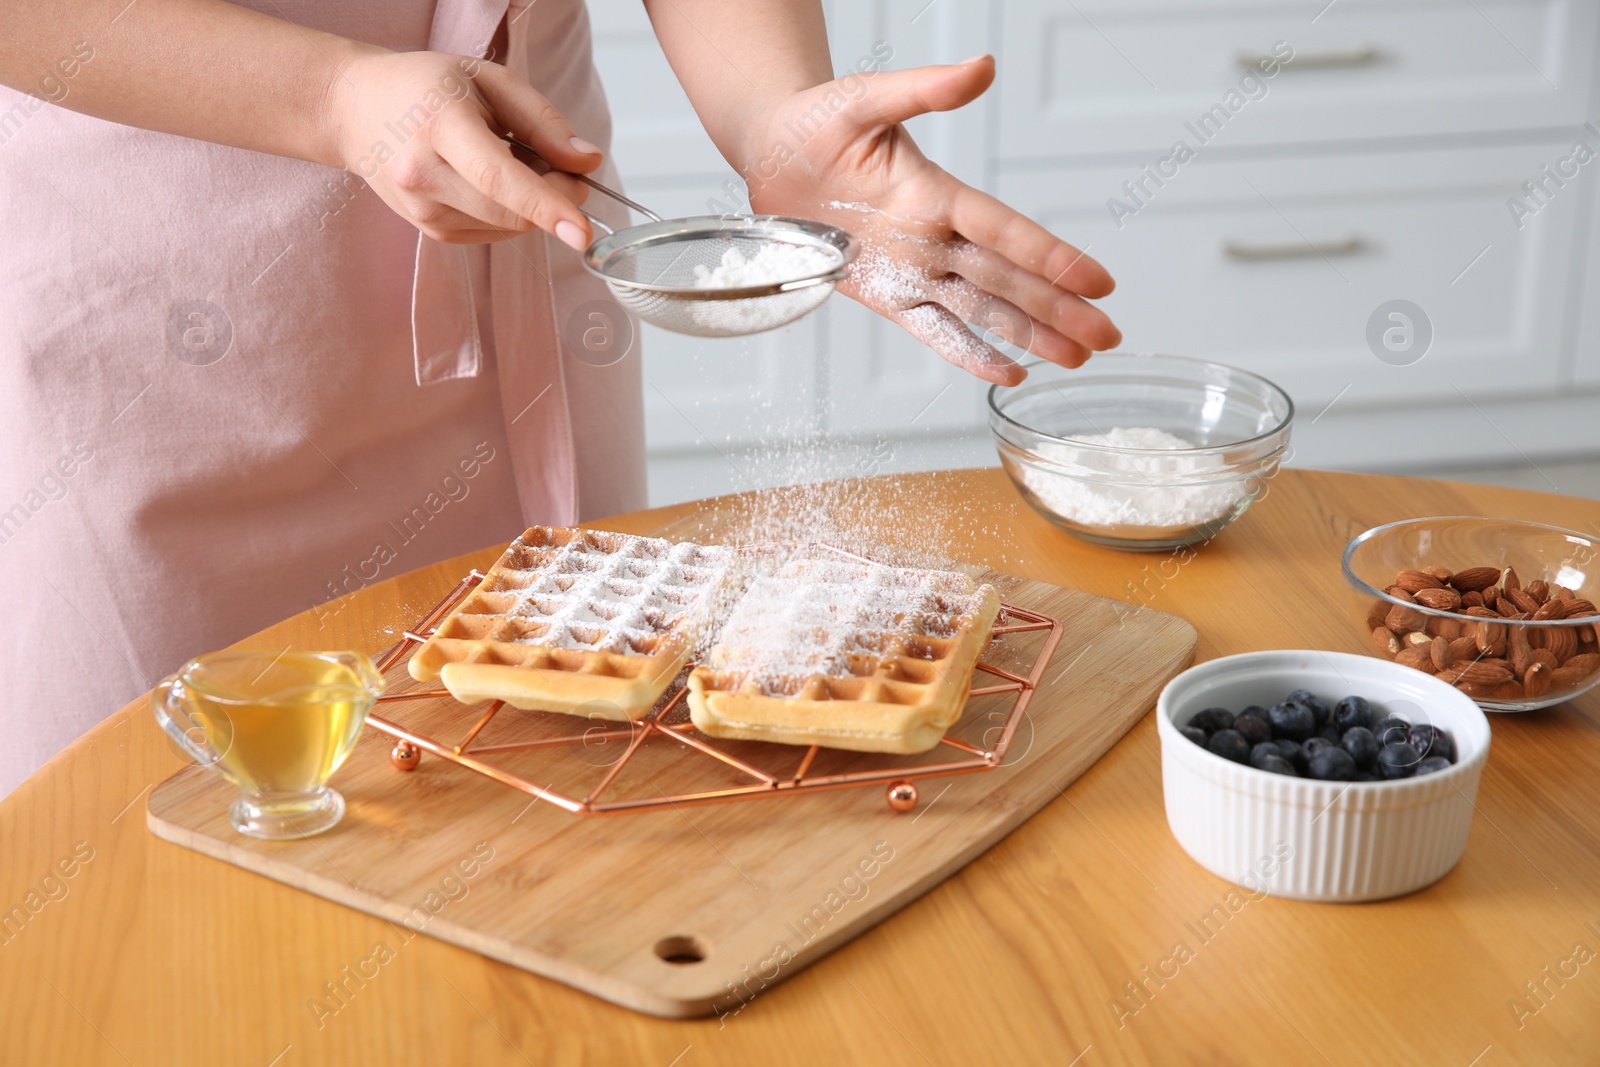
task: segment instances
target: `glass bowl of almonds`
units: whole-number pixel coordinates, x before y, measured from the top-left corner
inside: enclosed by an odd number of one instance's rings
[[[1351,540],[1343,554],[1343,573],[1354,593],[1356,616],[1373,653],[1438,677],[1472,697],[1487,711],[1525,711],[1550,706],[1575,697],[1600,683],[1600,612],[1595,602],[1600,584],[1600,541],[1583,533],[1527,521],[1466,516],[1416,518],[1374,527]]]

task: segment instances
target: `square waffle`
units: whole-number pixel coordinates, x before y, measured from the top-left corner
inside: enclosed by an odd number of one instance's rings
[[[501,699],[512,706],[618,720],[635,719],[648,712],[679,673],[703,636],[734,576],[737,554],[732,550],[620,534],[536,526],[515,539],[473,592],[444,619],[408,662],[411,675],[421,682],[439,679],[456,699],[466,703]]]
[[[705,735],[876,752],[915,753],[934,747],[962,712],[977,660],[986,646],[999,609],[998,591],[958,573],[899,568],[836,559],[800,559],[784,563],[772,574],[755,578],[716,638],[706,664],[690,672],[688,700],[693,724]]]

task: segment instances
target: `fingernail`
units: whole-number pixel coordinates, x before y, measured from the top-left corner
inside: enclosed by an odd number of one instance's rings
[[[962,61],[961,65],[967,65],[980,62],[988,58],[988,53],[981,53]]]
[[[592,154],[602,154],[600,148],[580,137],[575,136],[570,139],[571,146],[577,151],[581,153]]]
[[[581,228],[569,220],[562,220],[555,225],[555,234],[559,239],[570,247],[581,252],[585,250],[588,243]]]

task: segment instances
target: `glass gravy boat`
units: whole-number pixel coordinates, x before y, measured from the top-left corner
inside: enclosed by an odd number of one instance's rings
[[[241,650],[218,652],[196,658],[157,686],[151,698],[154,715],[165,732],[191,757],[240,788],[240,795],[229,807],[230,824],[242,834],[268,839],[297,838],[319,833],[336,825],[346,811],[344,799],[326,781],[349,755],[375,699],[384,691],[385,681],[365,655],[351,652],[281,652]]]

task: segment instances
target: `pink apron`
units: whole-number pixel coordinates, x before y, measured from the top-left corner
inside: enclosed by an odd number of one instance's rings
[[[644,506],[642,400],[637,346],[617,363],[576,357],[566,338],[581,336],[589,303],[607,295],[568,248],[537,233],[491,246],[444,246],[421,237],[363,185],[330,168],[106,123],[0,87],[0,450],[0,672],[7,696],[0,708],[0,796],[85,730],[191,657],[377,580],[512,536],[529,523],[567,523]],[[259,0],[261,11],[389,47],[482,56],[503,19],[508,20],[508,62],[567,115],[581,135],[606,148],[611,127],[590,54],[588,18],[580,0],[340,0]],[[599,196],[588,207],[618,223],[625,219]]]

